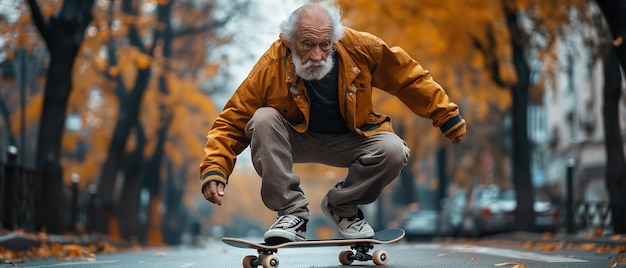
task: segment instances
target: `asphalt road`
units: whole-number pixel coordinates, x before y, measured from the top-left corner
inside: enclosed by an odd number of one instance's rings
[[[591,251],[563,250],[557,250],[546,253],[538,251],[504,247],[500,245],[489,246],[484,243],[477,245],[458,243],[410,242],[403,241],[390,245],[379,245],[374,249],[387,251],[389,255],[389,260],[386,267],[512,267],[516,264],[524,264],[527,268],[544,267],[566,267],[570,268],[587,267],[611,267],[618,257],[616,253],[609,253],[601,254]],[[184,247],[157,249],[148,249],[97,255],[95,259],[90,260],[78,259],[61,261],[53,258],[43,259],[28,259],[21,263],[16,263],[17,267],[84,267],[88,268],[103,267],[217,267],[221,268],[230,267],[242,267],[242,258],[247,255],[256,254],[255,250],[234,248],[217,241],[208,241],[203,248],[193,247]],[[323,247],[319,248],[294,248],[280,249],[277,255],[280,262],[279,267],[347,267],[340,264],[338,260],[338,253],[349,248],[343,247]],[[355,261],[351,266],[360,267],[375,267],[372,262],[361,262]],[[0,264],[0,268],[13,266],[10,264]],[[624,263],[614,267],[626,267]]]

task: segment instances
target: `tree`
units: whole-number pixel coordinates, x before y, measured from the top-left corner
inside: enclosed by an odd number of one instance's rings
[[[64,217],[58,216],[64,214],[63,178],[61,164],[61,141],[65,124],[67,103],[72,87],[72,71],[75,59],[83,39],[85,30],[93,18],[92,12],[93,0],[68,0],[64,1],[60,11],[48,18],[43,14],[36,0],[28,0],[33,20],[47,46],[50,56],[50,61],[45,89],[40,129],[37,142],[36,166],[40,171],[36,184],[35,199],[35,224],[39,227],[46,227],[50,232],[57,233],[64,231]]]
[[[597,0],[598,3],[605,17],[612,35],[614,47],[607,47],[603,61],[604,65],[604,75],[605,81],[603,93],[603,113],[605,137],[606,157],[606,188],[609,194],[609,199],[611,210],[611,217],[614,233],[619,234],[626,234],[626,158],[624,154],[623,144],[619,119],[619,102],[622,92],[622,72],[620,72],[620,64],[622,69],[626,68],[626,45],[623,43],[626,38],[626,20],[623,15],[626,14],[626,2],[617,0]]]
[[[516,201],[515,218],[516,226],[519,230],[528,231],[533,231],[535,219],[534,206],[534,198],[528,198],[528,196],[534,197],[534,188],[531,182],[530,169],[530,145],[528,137],[527,118],[527,110],[529,102],[530,68],[527,62],[526,51],[528,45],[524,44],[528,38],[524,30],[519,24],[518,11],[514,1],[507,1],[503,4],[505,19],[511,35],[511,45],[513,53],[513,63],[515,67],[518,79],[516,84],[510,88],[513,98],[512,117],[513,124],[512,133],[513,144],[512,157],[512,163],[513,169],[512,179],[516,192]]]

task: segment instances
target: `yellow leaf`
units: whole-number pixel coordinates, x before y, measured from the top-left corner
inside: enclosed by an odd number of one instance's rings
[[[552,251],[556,249],[556,245],[554,244],[550,244],[544,247],[544,252],[548,252]]]
[[[603,236],[604,232],[604,230],[600,228],[596,228],[593,233],[595,237]]]
[[[147,55],[143,54],[140,54],[137,58],[135,63],[139,69],[147,69],[149,66],[151,62],[151,58]]]
[[[119,73],[119,68],[116,66],[110,66],[108,69],[108,74],[113,77],[117,76]]]

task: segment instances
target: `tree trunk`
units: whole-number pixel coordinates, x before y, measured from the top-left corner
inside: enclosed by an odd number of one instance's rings
[[[138,242],[139,234],[140,193],[142,187],[141,182],[142,174],[145,164],[143,153],[145,149],[146,140],[144,130],[138,122],[135,127],[135,137],[137,141],[137,145],[133,153],[125,155],[124,168],[124,183],[122,189],[122,194],[120,198],[118,207],[121,237],[128,239],[134,242]]]
[[[508,28],[511,34],[511,41],[513,53],[513,62],[517,73],[518,79],[517,84],[511,88],[513,101],[512,108],[512,133],[513,141],[512,172],[513,182],[516,192],[516,200],[517,206],[515,212],[516,229],[523,231],[534,231],[535,214],[534,211],[534,190],[531,179],[530,170],[530,143],[528,139],[527,128],[527,113],[529,94],[530,69],[525,57],[525,33],[519,24],[517,12],[512,6],[511,2],[505,2],[504,12]]]
[[[609,200],[611,208],[611,214],[614,233],[619,234],[626,234],[626,161],[623,149],[624,144],[621,136],[619,120],[619,101],[620,103],[622,77],[620,71],[618,60],[614,49],[609,47],[604,58],[604,78],[605,82],[604,86],[603,95],[604,102],[603,109],[604,129],[605,133],[606,163],[606,188],[609,194]]]
[[[109,219],[104,222],[115,222],[115,202],[113,199],[113,191],[117,174],[120,170],[125,152],[125,148],[128,137],[133,126],[139,122],[138,116],[142,98],[147,87],[151,73],[150,66],[139,69],[136,77],[134,86],[132,90],[129,94],[125,94],[125,90],[120,90],[120,114],[114,132],[107,156],[99,180],[98,195],[102,203],[102,216]],[[155,41],[149,52],[146,52],[136,27],[132,26],[128,32],[128,37],[132,46],[149,55],[152,56],[154,49]],[[137,13],[133,0],[124,0],[122,4],[123,14],[132,16]],[[107,232],[109,231],[107,226],[103,226],[101,232]],[[119,87],[123,87],[119,78]],[[158,38],[158,34],[156,34],[154,39]]]
[[[626,69],[626,15],[626,1],[620,0],[597,0],[598,3],[607,22],[613,37],[613,44],[617,52],[619,62],[623,69]]]
[[[151,72],[150,69],[140,69],[135,82],[135,87],[127,97],[121,99],[120,115],[114,130],[113,136],[101,174],[99,182],[98,195],[102,203],[102,212],[104,217],[108,219],[105,222],[115,221],[115,202],[113,194],[114,185],[116,180],[117,174],[121,169],[125,153],[125,147],[133,125],[138,124],[139,109],[143,95],[148,84],[148,80]],[[102,226],[104,229],[99,231],[109,233],[108,226]]]
[[[48,68],[40,127],[37,141],[36,166],[39,170],[35,185],[34,208],[34,222],[36,228],[45,228],[52,233],[62,233],[64,226],[64,204],[62,168],[60,163],[61,153],[61,141],[65,125],[67,101],[72,88],[72,73],[74,61],[84,37],[84,31],[93,18],[91,10],[94,0],[66,0],[61,8],[61,10],[48,20],[42,15],[36,0],[28,0],[34,22],[47,45],[50,55],[50,64]]]
[[[626,234],[626,161],[623,148],[624,144],[621,135],[619,121],[619,102],[621,94],[622,73],[619,68],[620,64],[623,70],[626,68],[626,16],[626,2],[619,0],[597,0],[598,3],[605,17],[611,31],[613,38],[613,44],[615,49],[609,48],[604,59],[604,73],[605,75],[603,117],[604,121],[606,156],[607,160],[606,167],[606,185],[609,195],[609,200],[612,211],[611,214],[613,227],[613,231],[617,234]]]
[[[183,169],[180,175],[175,173],[175,165],[168,160],[167,169],[167,177],[165,191],[165,202],[166,212],[163,218],[163,226],[162,226],[164,242],[170,245],[179,245],[182,241],[182,234],[186,225],[187,212],[183,203],[182,202],[184,191],[184,185],[179,178],[185,178],[187,171]]]

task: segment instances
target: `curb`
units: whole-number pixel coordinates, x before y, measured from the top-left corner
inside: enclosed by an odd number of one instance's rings
[[[483,237],[486,240],[509,240],[521,242],[529,241],[536,242],[556,243],[561,242],[576,244],[591,244],[611,246],[626,246],[626,235],[595,235],[591,233],[567,234],[558,233],[545,235],[545,234],[525,232],[516,232],[512,233],[506,233]]]

